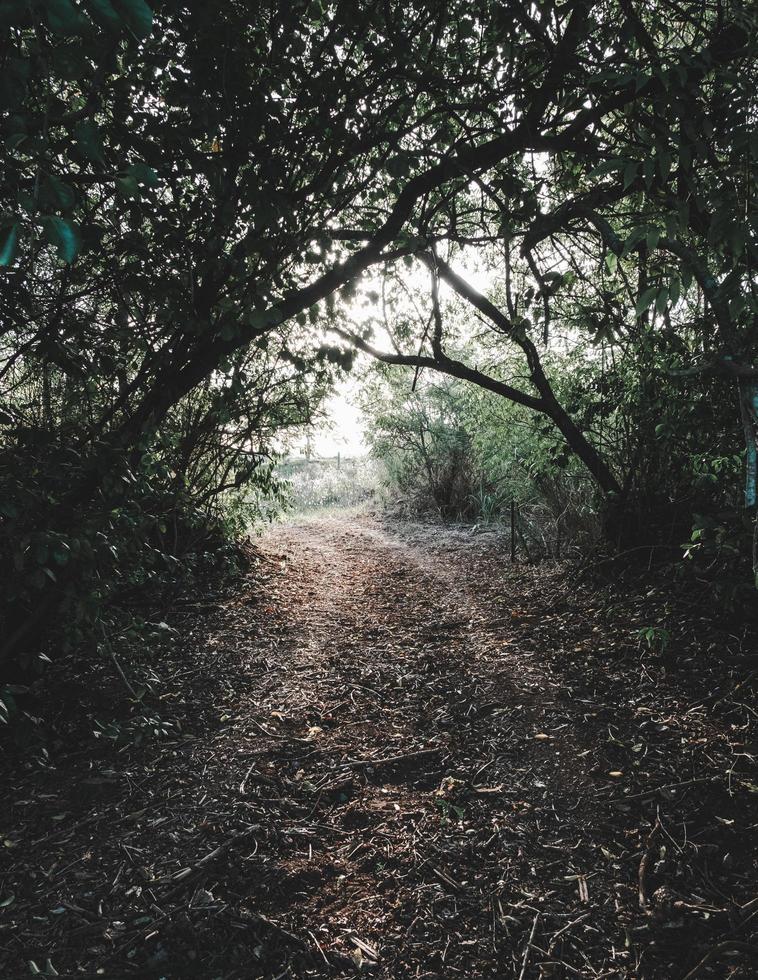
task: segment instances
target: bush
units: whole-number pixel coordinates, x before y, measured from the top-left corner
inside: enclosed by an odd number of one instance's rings
[[[553,555],[571,545],[583,548],[596,541],[600,532],[600,516],[589,481],[579,463],[568,455],[561,438],[549,423],[498,397],[450,378],[421,379],[411,391],[409,376],[385,367],[373,368],[363,405],[371,454],[382,464],[385,486],[392,505],[408,516],[426,515],[445,520],[472,521],[483,524],[509,522],[511,501],[517,505],[519,546],[533,557]]]
[[[375,461],[364,457],[344,459],[340,458],[318,460],[314,459],[286,460],[277,467],[276,473],[286,486],[287,499],[289,508],[296,513],[305,513],[332,508],[349,508],[366,504],[375,498],[378,486],[378,473]]]
[[[111,473],[91,500],[66,500],[70,486],[85,485],[88,470],[95,463],[83,460],[72,449],[51,442],[12,441],[6,431],[6,444],[0,453],[0,584],[4,594],[0,606],[0,661],[5,679],[16,681],[35,674],[43,662],[59,653],[93,650],[96,640],[94,628],[107,609],[132,603],[148,592],[153,598],[213,572],[232,566],[234,551],[222,511],[198,507],[191,493],[167,484],[165,471],[153,456],[147,455],[136,470],[110,456]]]

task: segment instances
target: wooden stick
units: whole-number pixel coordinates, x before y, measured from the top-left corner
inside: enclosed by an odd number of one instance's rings
[[[522,964],[518,980],[524,980],[528,963],[531,945],[535,935],[540,913],[538,912],[535,916],[532,926],[530,935],[524,950]]]
[[[512,500],[510,507],[510,559],[511,563],[515,562],[516,555],[515,532],[515,500]]]
[[[604,801],[609,804],[620,804],[654,795],[662,790],[681,788],[697,784],[718,782],[722,777],[712,776],[710,777],[699,777],[688,780],[661,785],[649,790],[628,796]],[[602,799],[599,793],[598,798]]]
[[[403,754],[377,759],[349,760],[338,764],[332,768],[332,772],[348,768],[365,768],[388,765],[408,761],[415,761],[436,756],[440,754],[442,750],[439,748],[430,748]]]
[[[587,912],[566,924],[555,933],[550,941],[548,946],[547,955],[552,956],[552,952],[559,937],[575,926],[587,920],[592,914],[591,912]]]
[[[647,884],[647,877],[650,864],[652,861],[655,853],[654,842],[661,829],[660,817],[657,815],[655,823],[648,837],[646,847],[640,862],[638,874],[638,898],[640,907],[646,910],[649,904],[649,900]]]
[[[682,980],[692,980],[711,960],[728,951],[738,951],[750,953],[755,956],[758,956],[758,947],[744,942],[733,940],[726,940],[711,949],[699,962],[695,967],[682,978]]]

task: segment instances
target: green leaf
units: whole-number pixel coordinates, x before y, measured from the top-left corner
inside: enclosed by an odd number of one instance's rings
[[[653,300],[656,296],[658,291],[658,287],[650,287],[643,291],[638,300],[635,308],[636,316],[639,317],[648,309]]]
[[[50,176],[45,179],[46,190],[52,202],[63,210],[69,210],[74,206],[75,200],[75,195],[73,190],[56,176]]]
[[[646,233],[646,243],[649,252],[653,252],[657,248],[661,235],[660,229],[652,228]]]
[[[222,326],[220,333],[221,338],[226,341],[234,339],[238,337],[240,332],[239,324],[229,321]]]
[[[15,223],[9,227],[0,231],[0,266],[7,266],[12,263],[16,253],[17,239],[17,226]]]
[[[124,196],[128,198],[139,197],[139,189],[136,178],[132,176],[126,176],[116,179],[116,186],[119,192]]]
[[[727,232],[726,237],[730,247],[734,255],[735,259],[739,259],[745,249],[746,237],[744,230],[739,227],[731,227]]]
[[[664,215],[664,221],[667,235],[672,238],[677,237],[679,226],[679,220],[677,214],[670,212]]]
[[[88,160],[100,163],[104,163],[102,142],[98,128],[91,120],[83,120],[75,126],[74,134],[79,150]]]
[[[678,203],[678,215],[679,227],[683,229],[689,227],[690,211],[689,201],[685,200],[680,200]]]
[[[614,159],[603,161],[591,171],[588,176],[590,179],[610,173],[618,171],[623,166],[624,162],[622,159],[614,158]]]
[[[0,500],[0,514],[8,518],[13,519],[18,516],[18,509],[13,501],[7,500]],[[6,415],[6,417],[2,419],[2,424],[11,424],[13,421],[12,417]]]
[[[12,109],[20,105],[26,97],[28,83],[31,76],[31,63],[30,59],[15,57],[7,57],[4,62],[2,72],[0,72],[0,98],[4,104],[4,110]]]
[[[656,311],[660,314],[662,314],[666,308],[668,301],[669,294],[668,293],[668,288],[664,286],[659,289],[656,298]]]
[[[120,32],[124,26],[123,22],[116,12],[109,0],[86,0],[86,4],[90,17],[101,26],[115,32]]]
[[[75,81],[86,77],[90,69],[90,64],[79,42],[54,48],[52,52],[52,60],[55,71],[62,79],[69,81]]]
[[[152,32],[153,20],[153,13],[149,6],[142,0],[115,0],[114,6],[121,17],[128,27],[136,37],[141,38],[147,37]]]
[[[650,190],[655,174],[655,159],[652,157],[648,157],[644,160],[643,167],[643,173],[645,185],[648,190]]]
[[[129,166],[125,172],[132,177],[140,184],[151,187],[156,187],[160,185],[160,181],[156,172],[153,168],[143,162],[138,162]]]
[[[661,178],[665,182],[668,178],[672,164],[672,154],[667,151],[665,151],[658,154],[657,159],[658,168]]]
[[[80,242],[78,231],[72,223],[57,216],[49,216],[43,219],[43,227],[46,240],[57,247],[59,257],[68,263],[73,262],[79,250]]]
[[[623,189],[625,190],[629,188],[636,178],[640,166],[639,161],[634,160],[630,160],[625,163],[623,174]]]
[[[54,547],[52,555],[53,559],[57,565],[62,566],[68,562],[70,553],[70,549],[68,545],[63,542],[61,542]]]
[[[47,545],[43,542],[42,542],[35,545],[33,551],[34,561],[43,566],[47,560],[48,554],[48,550]]]
[[[16,132],[9,135],[6,140],[5,145],[8,150],[12,152],[22,146],[24,142],[26,142],[28,138],[28,134],[21,132]]]
[[[626,240],[623,247],[622,254],[622,258],[629,254],[636,245],[646,237],[648,230],[647,226],[639,226],[634,228]]]
[[[44,5],[48,26],[53,33],[63,36],[73,36],[81,33],[88,28],[87,22],[70,0],[44,0]]]

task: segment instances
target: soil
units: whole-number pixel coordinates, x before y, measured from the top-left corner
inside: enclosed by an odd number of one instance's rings
[[[154,682],[128,707],[114,663],[105,658],[82,669],[65,694],[79,699],[78,712],[65,711],[44,745],[5,752],[0,821],[0,977],[27,977],[37,972],[80,977],[329,978],[615,978],[651,980],[758,977],[758,778],[756,774],[755,627],[740,625],[695,588],[680,589],[668,569],[650,569],[623,586],[602,583],[570,562],[511,565],[504,541],[495,534],[367,518],[315,520],[271,529],[255,546],[249,573],[234,591],[182,598],[160,613],[160,628],[173,642],[141,659]]]

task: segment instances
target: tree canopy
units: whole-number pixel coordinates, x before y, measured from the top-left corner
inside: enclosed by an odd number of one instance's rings
[[[227,5],[222,12],[197,4],[160,6],[154,22],[143,0],[80,9],[57,1],[36,8],[42,20],[29,24],[26,4],[8,5],[16,51],[10,62],[4,259],[13,269],[4,282],[6,324],[45,325],[46,344],[65,362],[68,334],[55,327],[56,309],[75,306],[77,346],[112,351],[109,329],[92,329],[86,304],[96,302],[99,319],[127,320],[137,350],[129,394],[131,430],[157,418],[227,357],[293,318],[318,317],[316,305],[392,254],[422,252],[431,240],[519,242],[540,290],[539,248],[562,234],[592,233],[607,260],[647,251],[656,265],[656,278],[639,291],[638,313],[655,303],[660,313],[694,280],[711,300],[713,340],[726,356],[745,359],[752,296],[744,293],[752,243],[743,218],[749,201],[751,109],[749,18],[739,7],[655,4],[640,13],[628,3],[539,5],[528,15],[520,5],[358,4]]]
[[[586,414],[561,400],[546,350],[556,334],[604,342],[631,359],[647,401],[675,375],[740,388],[732,423],[747,447],[748,504],[755,503],[755,158],[754,11],[740,2],[511,2],[239,2],[217,5],[139,0],[9,0],[1,6],[6,35],[2,66],[3,131],[0,234],[3,416],[8,477],[2,485],[6,551],[46,595],[60,586],[47,554],[79,538],[74,526],[91,502],[101,516],[131,496],[140,466],[188,488],[202,470],[200,498],[212,499],[218,488],[264,481],[272,434],[308,417],[333,377],[361,349],[392,363],[439,371],[474,383],[548,418],[616,509],[635,494],[634,460],[651,431],[642,425],[624,460],[610,458],[591,433]],[[351,319],[351,304],[362,289],[379,306],[377,283],[413,266],[424,269],[427,317],[385,323],[393,350]],[[488,324],[486,370],[457,351],[439,300],[441,284]],[[460,271],[472,257],[491,272],[491,296],[476,292]],[[502,375],[512,349],[525,359],[526,377],[517,383]],[[29,566],[29,543],[43,524],[45,558]],[[671,446],[697,423],[667,418]],[[31,491],[22,460],[50,476]],[[35,603],[22,580],[22,610]]]

